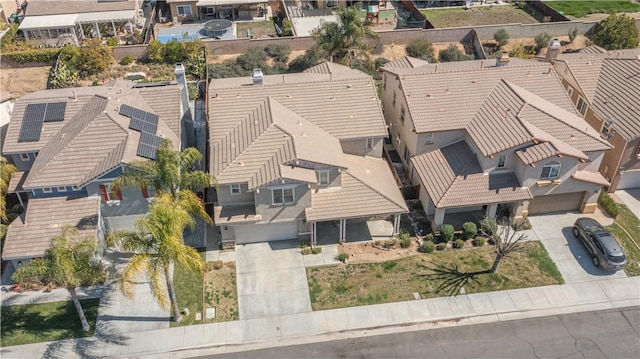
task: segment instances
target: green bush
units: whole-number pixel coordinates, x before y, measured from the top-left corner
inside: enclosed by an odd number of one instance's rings
[[[472,222],[467,222],[463,224],[463,230],[462,235],[464,240],[475,237],[476,235],[478,230],[476,224]]]
[[[205,267],[205,271],[219,270],[223,268],[223,262],[219,260],[215,261],[210,261],[206,262]]]
[[[429,233],[425,236],[424,240],[427,241],[435,242],[433,241],[435,241],[435,237],[433,233]]]
[[[435,250],[436,246],[433,242],[429,241],[424,241],[421,247],[421,251],[425,253],[431,253]],[[442,244],[444,244],[443,242]]]
[[[472,242],[473,246],[478,247],[484,246],[484,245],[486,241],[484,237],[477,237],[472,240]]]
[[[535,43],[535,50],[537,54],[541,49],[546,47],[551,38],[551,36],[545,32],[540,34],[536,35],[534,39]]]
[[[339,252],[337,256],[336,255],[336,259],[342,262],[346,262],[349,256],[347,253],[343,252]]]
[[[112,36],[107,40],[106,44],[111,47],[119,46],[120,44],[120,40],[118,36]]]
[[[462,51],[454,44],[450,44],[448,48],[440,51],[438,59],[441,62],[464,61],[473,59],[473,56],[467,55]]]
[[[60,48],[43,48],[41,49],[31,49],[23,51],[11,52],[3,54],[4,58],[21,64],[33,62],[47,63],[55,61],[59,54],[61,50]]]
[[[301,249],[302,256],[303,255],[307,255],[312,254],[312,249],[310,247],[306,247],[306,246]]]
[[[409,237],[405,238],[400,239],[400,246],[403,248],[409,248],[411,245],[411,238]]]
[[[447,244],[445,243],[439,243],[436,245],[436,249],[439,251],[445,250],[447,248]]]
[[[119,63],[124,66],[131,64],[134,60],[133,56],[127,55],[122,58]]]
[[[499,29],[494,33],[493,37],[497,44],[498,48],[500,48],[508,43],[509,39],[509,35],[505,29]]]
[[[579,29],[577,28],[573,28],[569,31],[568,36],[571,44],[572,44],[577,37],[579,32]]]
[[[463,248],[465,245],[465,241],[464,241],[460,239],[453,242],[453,247],[456,248]]]
[[[311,254],[320,254],[322,251],[322,249],[323,248],[315,246],[317,247],[312,248],[311,252],[313,253]]]
[[[598,201],[599,204],[611,217],[616,218],[619,212],[618,206],[608,194],[606,191],[601,191]]]
[[[390,60],[386,58],[382,57],[377,57],[374,62],[376,70],[388,63],[390,62]]]
[[[440,236],[443,242],[448,242],[452,240],[453,240],[455,231],[453,226],[449,224],[443,224],[440,228]]]
[[[614,13],[599,23],[594,31],[592,39],[595,44],[608,50],[627,49],[636,48],[639,42],[638,37],[638,31],[635,19],[624,14],[619,15]]]
[[[318,64],[322,60],[317,50],[313,48],[306,50],[304,54],[299,56],[292,60],[289,64],[288,73],[295,73],[302,72],[307,69]]]
[[[235,61],[239,66],[241,68],[248,71],[251,71],[256,68],[266,68],[268,57],[264,49],[260,47],[254,47],[248,49],[245,53],[237,57]]]
[[[434,54],[434,50],[432,44],[428,40],[424,39],[416,39],[409,42],[405,49],[407,55],[413,57],[429,61],[430,62],[435,62]]]
[[[268,44],[264,49],[267,55],[272,58],[277,62],[282,62],[286,63],[288,61],[291,51],[288,45],[284,44],[285,45],[277,44]]]
[[[487,217],[484,217],[480,222],[480,226],[482,233],[487,235],[490,236],[497,232],[498,226],[498,225],[495,219]]]

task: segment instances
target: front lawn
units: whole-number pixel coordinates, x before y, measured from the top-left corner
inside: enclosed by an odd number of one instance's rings
[[[207,308],[216,308],[216,319],[206,320],[206,323],[234,320],[238,320],[238,307],[235,262],[228,262],[216,269],[213,268],[205,273],[205,291],[202,290],[203,284],[203,280],[202,275],[177,265],[174,274],[174,282],[179,309],[189,308],[189,315],[184,315],[180,323],[171,322],[171,327],[198,324],[202,322],[195,318],[196,312],[202,312],[203,293]],[[204,256],[204,252],[200,253]]]
[[[91,327],[91,332],[83,332],[79,317],[72,301],[10,306],[2,306],[0,319],[1,335],[0,343],[2,347],[75,338],[93,336],[100,299],[80,300],[87,319]]]
[[[545,3],[557,11],[563,13],[564,15],[576,17],[584,17],[590,14],[597,13],[603,13],[607,14],[627,12],[636,12],[640,11],[640,4],[639,4],[631,0],[590,0],[587,1],[575,0],[569,1],[547,1]]]
[[[617,238],[624,250],[628,262],[625,268],[625,271],[628,276],[635,276],[640,275],[640,251],[631,239],[634,238],[636,243],[640,244],[640,220],[624,205],[618,203],[619,213],[614,223],[606,228]],[[623,230],[620,227],[624,228],[628,234]]]
[[[475,7],[469,10],[461,8],[440,9],[420,10],[436,28],[461,27],[500,24],[519,23],[523,24],[534,23],[539,23],[536,19],[523,10],[513,6],[495,6],[491,7]]]
[[[330,266],[307,268],[311,302],[314,310],[320,310],[344,307],[413,300],[415,291],[420,293],[421,298],[429,298],[447,295],[434,292],[440,282],[420,275],[432,273],[426,266],[455,264],[459,270],[466,273],[490,269],[494,258],[491,245],[480,248],[452,250],[427,254],[419,254],[398,260],[384,262]],[[496,274],[482,274],[475,276],[479,283],[465,286],[466,293],[473,293],[558,284],[564,283],[558,270],[539,241],[523,242],[527,250],[515,254],[512,258],[503,260]]]

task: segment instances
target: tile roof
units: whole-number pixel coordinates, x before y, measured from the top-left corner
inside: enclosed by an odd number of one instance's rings
[[[303,71],[303,73],[314,74],[327,74],[332,75],[330,78],[335,80],[340,79],[370,79],[369,75],[366,74],[358,70],[339,64],[327,61],[311,67]]]
[[[27,171],[25,172],[14,172],[11,176],[9,184],[7,188],[7,193],[12,193],[19,192],[23,191],[23,184],[27,177],[29,172]]]
[[[610,186],[610,182],[600,173],[596,172],[580,170],[575,172],[572,176],[573,179],[580,181],[593,183],[604,186]]]
[[[81,234],[96,235],[99,215],[100,197],[59,197],[36,199],[30,199],[25,212],[9,225],[3,248],[2,259],[21,258],[29,258],[42,256],[49,245],[50,239],[58,234],[61,229],[67,225],[77,226]]]
[[[210,139],[214,141],[225,136],[269,96],[287,108],[339,139],[361,139],[369,137],[383,137],[388,135],[377,95],[377,88],[372,78],[356,70],[349,70],[338,75],[329,73],[302,73],[279,75],[264,75],[263,85],[253,85],[250,77],[215,79],[210,82],[209,93]]]
[[[516,154],[523,164],[530,165],[542,160],[544,160],[557,155],[557,150],[552,144],[548,142],[544,142],[539,144],[523,148],[516,151]]]
[[[269,96],[256,105],[251,112],[223,137],[211,141],[211,170],[218,183],[232,183],[247,182],[250,190],[257,188],[288,176],[293,176],[307,178],[302,169],[295,172],[283,166],[301,161],[337,167],[343,167],[343,154],[339,141],[324,130],[284,106]]]
[[[238,223],[254,223],[262,220],[262,216],[255,213],[255,204],[249,205],[232,205],[214,206],[214,215],[213,220],[216,225]]]
[[[409,68],[409,69],[418,67],[423,66],[429,64],[429,62],[425,60],[420,59],[408,56],[401,57],[402,58],[388,62],[387,64],[383,65],[383,68],[387,68],[391,69],[396,68]]]
[[[341,178],[341,187],[319,189],[313,192],[311,208],[305,210],[306,219],[310,221],[322,221],[349,218],[357,218],[376,215],[406,213],[408,209],[403,197],[398,188],[389,166],[383,159],[350,155],[345,155],[345,162],[348,168],[342,171]]]
[[[90,0],[29,0],[26,12],[26,16],[60,15],[63,14],[73,14],[91,12],[100,12],[126,10],[136,10],[136,0],[114,0],[110,1]]]
[[[465,141],[460,141],[440,149],[413,157],[411,161],[419,176],[422,185],[437,208],[463,207],[491,203],[512,202],[526,200],[533,198],[528,188],[523,188],[513,172],[501,172],[484,174],[475,155]]]
[[[1,103],[14,99],[15,97],[12,93],[5,91],[0,91],[0,103]]]
[[[125,104],[159,115],[157,135],[171,140],[174,146],[180,144],[180,88],[175,85],[142,89],[132,88],[133,83],[129,81],[117,80],[99,87],[39,91],[21,98],[16,102],[3,149],[6,153],[37,151],[38,155],[24,184],[25,189],[56,186],[81,186],[110,170],[130,161],[145,159],[136,155],[140,133],[129,129],[130,119],[119,114],[119,106]],[[18,138],[26,105],[32,103],[58,102],[63,100],[67,104],[64,121],[43,123],[42,133],[38,142],[19,142]]]

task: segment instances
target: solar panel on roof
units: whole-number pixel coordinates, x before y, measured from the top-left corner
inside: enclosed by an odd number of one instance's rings
[[[44,118],[44,122],[52,122],[63,121],[65,113],[66,107],[66,102],[57,102],[53,103],[46,103],[46,109]]]
[[[129,128],[139,131],[143,133],[155,134],[157,130],[159,116],[155,114],[145,111],[139,109],[125,104],[120,106],[120,114],[131,118]]]
[[[128,105],[124,104],[120,106],[119,113],[124,116],[128,117],[132,117],[133,112],[134,108]]]
[[[148,133],[141,133],[140,140],[137,150],[137,155],[142,157],[151,159],[155,160],[156,156],[157,149],[161,142],[162,138],[158,136]]]
[[[18,139],[18,142],[34,142],[39,141],[46,110],[46,104],[28,104],[25,109]]]

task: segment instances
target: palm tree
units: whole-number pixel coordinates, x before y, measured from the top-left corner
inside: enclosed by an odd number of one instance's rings
[[[368,39],[377,39],[378,35],[372,30],[370,20],[361,20],[360,13],[358,6],[340,7],[335,11],[338,22],[327,22],[321,25],[313,31],[313,36],[317,43],[315,46],[331,61],[339,62],[345,65],[351,66],[353,60],[359,57],[369,57],[368,53],[369,47],[366,41]]]
[[[170,304],[173,313],[173,319],[178,323],[181,319],[181,314],[177,302],[173,281],[173,275],[175,263],[192,270],[202,272],[204,264],[198,252],[193,248],[184,244],[182,240],[182,233],[187,226],[193,227],[195,222],[188,209],[180,205],[175,205],[175,199],[165,192],[157,197],[151,206],[148,214],[137,221],[135,231],[122,230],[109,233],[107,240],[109,244],[119,246],[122,250],[135,253],[122,272],[118,282],[123,293],[126,297],[133,299],[134,282],[139,275],[143,275],[148,279],[152,294],[161,307],[168,309]],[[178,200],[186,195],[189,191],[181,191]]]
[[[81,321],[83,330],[89,331],[90,327],[85,316],[83,309],[76,293],[76,288],[83,286],[89,286],[103,283],[105,279],[105,272],[97,256],[97,242],[95,238],[79,236],[77,228],[72,226],[66,226],[58,236],[53,237],[42,259],[35,259],[19,267],[12,276],[12,280],[18,283],[22,283],[37,280],[43,280],[52,282],[58,286],[66,288],[71,297]]]
[[[6,209],[6,197],[10,180],[13,173],[17,172],[17,169],[15,165],[9,163],[5,157],[0,157],[0,220],[7,222]]]

